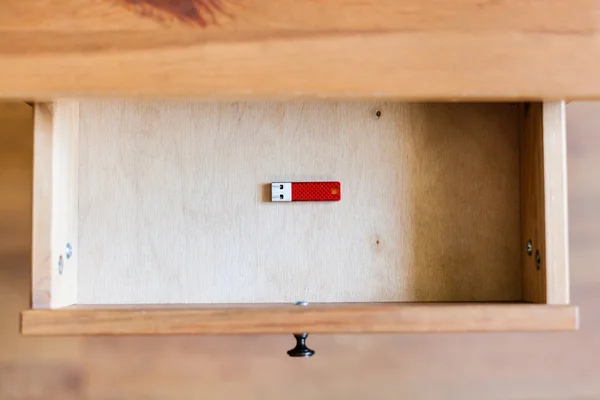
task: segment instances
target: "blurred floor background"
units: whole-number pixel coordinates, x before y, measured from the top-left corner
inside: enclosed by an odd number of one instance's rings
[[[285,352],[292,344],[292,336],[68,338],[24,338],[19,336],[19,312],[29,307],[30,274],[32,153],[31,108],[23,103],[0,103],[0,399],[262,399],[460,399],[600,399],[600,173],[600,103],[571,103],[568,107],[568,156],[572,303],[580,306],[581,328],[577,333],[495,334],[362,335],[311,336],[310,345],[318,351],[317,356],[309,360],[289,359]]]

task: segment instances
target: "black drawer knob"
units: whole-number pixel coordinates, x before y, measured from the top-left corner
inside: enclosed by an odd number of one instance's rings
[[[296,341],[296,346],[292,349],[286,352],[291,357],[310,357],[314,355],[315,351],[311,349],[306,346],[306,340],[308,336],[308,333],[303,333],[301,334],[294,334]]]

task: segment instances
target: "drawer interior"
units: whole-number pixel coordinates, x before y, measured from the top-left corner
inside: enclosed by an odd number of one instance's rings
[[[22,331],[27,334],[139,334],[333,332],[423,332],[575,329],[578,309],[569,305],[566,194],[564,103],[415,103],[372,101],[205,102],[176,100],[62,100],[34,106],[34,164],[32,288],[32,310],[23,313]],[[342,194],[339,202],[271,202],[270,182],[340,181]],[[310,303],[308,307],[293,306],[298,300]]]
[[[513,301],[521,299],[519,176],[519,104],[329,102],[214,103],[175,101],[80,101],[79,106],[79,164],[77,304],[243,303],[340,302]],[[341,181],[341,202],[271,203],[270,181]]]

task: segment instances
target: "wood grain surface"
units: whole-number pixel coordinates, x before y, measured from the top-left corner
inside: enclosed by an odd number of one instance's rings
[[[31,220],[32,137],[19,131],[19,123],[0,125],[1,200],[0,221],[0,399],[195,399],[199,398],[222,399],[240,398],[253,399],[362,399],[367,398],[390,399],[561,399],[592,400],[600,397],[600,361],[600,276],[596,268],[600,261],[600,211],[600,183],[596,172],[599,167],[600,138],[596,129],[600,123],[600,104],[572,103],[567,108],[571,278],[571,302],[580,306],[581,330],[574,333],[447,334],[315,335],[309,337],[308,344],[318,352],[311,360],[292,360],[284,352],[294,345],[293,337],[286,335],[230,337],[192,336],[169,337],[21,338],[18,332],[18,312],[29,308]],[[28,111],[2,104],[3,111],[15,116]]]
[[[558,304],[569,304],[569,268],[568,245],[566,147],[565,106],[563,102],[551,102],[542,104],[538,103],[524,105],[523,131],[520,138],[521,144],[521,178],[520,182],[521,192],[521,249],[525,250],[531,245],[530,252],[523,252],[522,262],[523,268],[523,300],[539,303]]]
[[[544,264],[546,275],[546,303],[551,304],[568,304],[570,300],[570,295],[568,231],[568,203],[566,129],[566,114],[564,102],[543,103],[544,149],[545,236],[545,246],[546,260],[540,260]]]
[[[66,252],[67,244],[76,249],[78,245],[78,168],[79,104],[75,101],[65,101],[55,104],[37,104],[34,110],[33,126],[34,146],[33,233],[32,246],[32,305],[36,308],[57,308],[75,304],[77,299],[77,252],[72,252],[68,258]]]
[[[304,332],[317,333],[376,333],[465,332],[550,331],[560,331],[578,329],[577,307],[524,304],[477,304],[473,303],[453,304],[410,304],[376,303],[346,304],[335,306],[317,303],[302,307],[291,305],[275,305],[268,307],[221,307],[217,308],[189,307],[182,308],[172,307],[104,308],[100,306],[80,309],[76,307],[57,310],[26,310],[22,316],[22,332],[26,335],[142,335],[221,334],[263,334]]]
[[[361,102],[207,103],[169,101],[82,101],[80,106],[79,291],[77,304],[250,303],[422,301],[521,301],[521,269],[520,265],[518,108],[517,104],[432,104]],[[271,203],[269,190],[271,181],[341,181],[343,200],[333,203]]]
[[[0,19],[0,95],[6,97],[47,99],[72,95],[115,96],[186,96],[231,98],[302,97],[437,99],[551,99],[600,97],[600,78],[595,67],[600,59],[600,45],[597,40],[600,0],[567,0],[493,1],[471,0],[416,2],[412,0],[337,0],[322,2],[303,0],[98,0],[83,3],[79,0],[9,0],[3,2]]]

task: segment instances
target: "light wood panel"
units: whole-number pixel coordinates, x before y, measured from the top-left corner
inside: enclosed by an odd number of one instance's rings
[[[564,102],[543,103],[544,149],[545,232],[546,236],[545,242],[546,262],[546,303],[551,304],[568,304],[570,300],[568,229],[567,172],[566,115]]]
[[[388,304],[328,305],[312,304],[306,307],[288,305],[254,308],[249,307],[197,308],[158,308],[148,307],[133,309],[125,306],[121,309],[85,308],[73,308],[49,311],[41,310],[29,310],[22,313],[22,333],[26,335],[71,335],[208,334],[250,334],[309,332],[314,333],[374,333],[397,332],[548,331],[577,329],[577,308],[570,306],[555,306],[520,304],[465,304],[461,305],[441,304],[407,305]]]
[[[569,304],[569,274],[566,185],[566,143],[564,102],[527,104],[524,108],[524,128],[521,138],[521,219],[522,226],[521,237],[523,274],[523,300],[538,303]],[[527,245],[531,242],[531,253],[527,254]]]
[[[211,98],[276,98],[305,97],[436,99],[531,99],[596,98],[600,96],[600,80],[595,67],[600,59],[600,45],[597,40],[599,0],[538,0],[523,2],[504,0],[489,2],[474,0],[416,2],[412,0],[371,0],[367,1],[339,0],[316,3],[310,0],[274,2],[267,0],[167,0],[163,1],[99,0],[94,2],[37,0],[31,1],[10,0],[3,2],[0,18],[0,95],[7,97],[32,97],[44,99],[75,95],[130,96],[191,96]]]
[[[493,301],[520,300],[518,105],[511,104],[432,104],[303,102],[281,103],[222,103],[111,101],[85,101],[81,102],[79,231],[80,235],[78,304],[213,303],[404,301]],[[341,180],[343,199],[335,203],[270,203],[270,181]]]
[[[77,252],[78,236],[77,225],[78,203],[78,147],[79,107],[77,102],[65,101],[52,104],[37,104],[35,108],[33,133],[34,137],[33,227],[32,276],[32,307],[37,308],[55,308],[75,304],[77,289]],[[75,250],[69,258],[66,253],[67,243]]]

